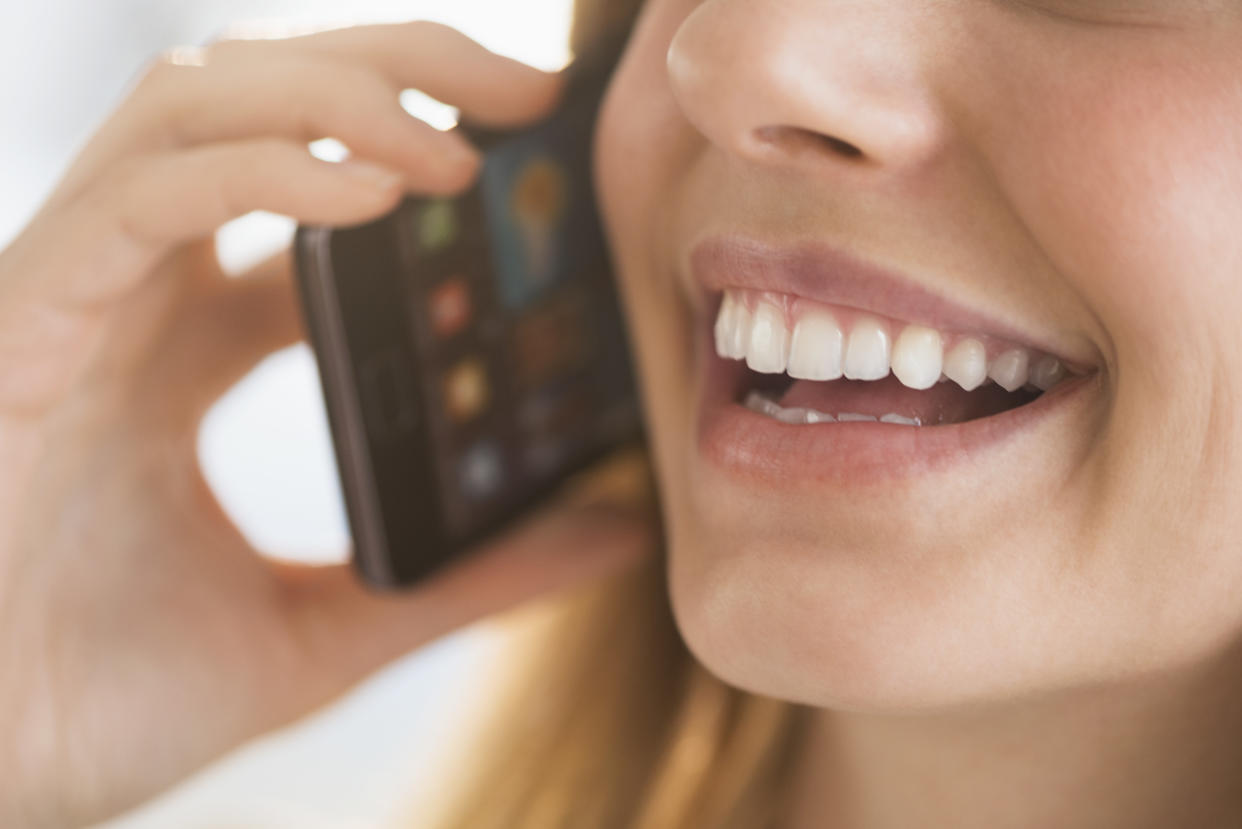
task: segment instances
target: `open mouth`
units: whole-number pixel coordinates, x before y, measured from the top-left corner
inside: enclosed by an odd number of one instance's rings
[[[989,417],[1035,402],[1045,393],[1088,372],[1053,356],[1019,344],[980,335],[967,335],[910,324],[843,307],[836,307],[769,291],[726,289],[721,296],[712,332],[717,357],[732,363],[726,368],[730,399],[750,410],[790,425],[871,422],[908,427],[931,427],[958,424]]]
[[[739,235],[708,236],[691,250],[688,273],[691,302],[701,323],[697,338],[701,383],[698,392],[696,453],[708,466],[734,480],[751,480],[765,487],[797,491],[801,486],[889,484],[948,469],[1000,470],[1073,451],[1090,431],[1104,381],[1092,344],[1064,333],[1054,336],[983,313],[930,290],[919,282],[816,241],[778,247]]]

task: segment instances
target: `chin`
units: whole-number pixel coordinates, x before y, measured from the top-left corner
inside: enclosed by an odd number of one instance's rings
[[[765,538],[729,522],[702,523],[672,519],[669,583],[674,614],[681,634],[699,662],[726,683],[754,693],[808,705],[846,711],[880,713],[922,712],[976,707],[1038,694],[1088,680],[1086,671],[1102,669],[1102,665],[1074,665],[1075,648],[1046,651],[1057,613],[1047,607],[1050,623],[1032,622],[1033,597],[1023,597],[1020,572],[1005,579],[986,567],[966,565],[960,551],[902,545],[891,531],[868,533],[866,527],[856,527],[857,537],[812,543],[792,531],[778,539]],[[1095,650],[1084,638],[1085,653]],[[997,551],[1001,558],[1017,551]]]

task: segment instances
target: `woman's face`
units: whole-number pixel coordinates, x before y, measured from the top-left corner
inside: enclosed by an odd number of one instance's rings
[[[670,535],[670,586],[678,624],[697,657],[725,680],[755,692],[817,705],[874,710],[944,706],[1125,679],[1189,665],[1221,652],[1242,632],[1242,4],[1234,0],[649,0],[602,114],[597,146],[601,196],[630,316]],[[715,325],[724,287],[731,290],[718,348],[758,367],[718,355]],[[993,380],[968,393],[982,370],[1029,391],[1010,394]],[[915,417],[928,425],[858,420],[850,415]],[[1025,405],[1035,382],[1052,390]]]

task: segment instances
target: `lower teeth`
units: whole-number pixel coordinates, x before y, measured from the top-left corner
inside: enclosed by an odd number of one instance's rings
[[[756,391],[751,391],[745,399],[744,405],[753,411],[770,416],[785,423],[794,424],[805,424],[843,422],[876,422],[912,426],[922,426],[922,422],[917,418],[908,418],[895,413],[889,413],[879,417],[872,415],[844,412],[833,415],[812,409],[799,407],[786,408]]]

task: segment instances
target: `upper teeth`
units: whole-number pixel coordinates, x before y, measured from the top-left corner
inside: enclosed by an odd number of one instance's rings
[[[763,373],[785,373],[794,378],[813,380],[853,379],[878,381],[892,372],[901,383],[913,389],[927,389],[946,378],[971,391],[990,378],[1010,392],[1029,384],[1046,391],[1067,375],[1066,367],[1056,358],[1017,346],[991,342],[991,349],[981,338],[954,336],[920,325],[896,323],[865,313],[831,309],[799,300],[791,331],[786,305],[780,297],[766,293],[749,295],[740,291],[726,290],[715,324],[715,346],[721,358],[744,360],[752,370]],[[839,320],[850,317],[844,325]]]
[[[902,332],[893,350],[892,363],[893,372],[903,384],[916,389],[927,389],[936,383],[941,375],[944,362],[943,349],[943,338],[937,330],[909,324]]]

